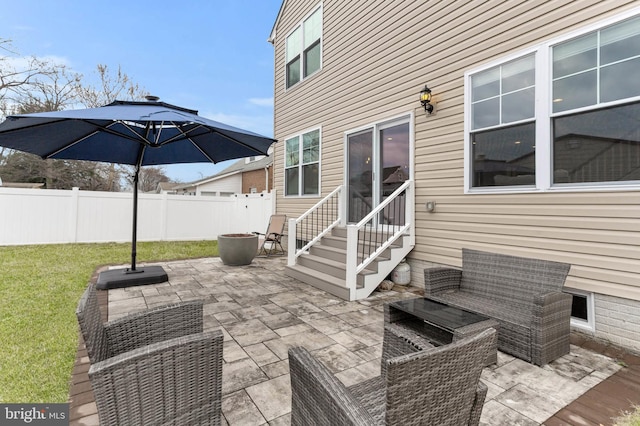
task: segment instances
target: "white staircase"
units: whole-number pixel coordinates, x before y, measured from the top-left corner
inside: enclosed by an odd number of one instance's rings
[[[346,280],[347,236],[347,228],[339,227],[333,229],[331,233],[321,238],[320,242],[312,246],[308,252],[300,255],[295,265],[286,267],[286,274],[299,280],[346,300],[350,300],[350,290]],[[413,246],[409,244],[409,236],[405,235],[389,247],[356,276],[355,300],[368,297],[411,250]]]
[[[415,241],[413,222],[413,181],[407,181],[357,224],[344,225],[344,191],[339,187],[298,219],[291,219],[289,223],[287,275],[330,293],[345,300],[358,300],[368,297],[414,247]],[[393,223],[382,223],[387,215],[390,210],[394,212]]]

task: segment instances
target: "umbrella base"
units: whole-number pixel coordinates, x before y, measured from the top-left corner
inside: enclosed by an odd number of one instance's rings
[[[147,266],[133,271],[128,268],[110,270],[99,273],[97,281],[97,288],[105,290],[109,289],[152,284],[160,283],[168,281],[168,275],[161,266]]]

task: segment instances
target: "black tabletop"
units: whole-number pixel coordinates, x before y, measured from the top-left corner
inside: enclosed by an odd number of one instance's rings
[[[458,328],[484,321],[489,319],[489,318],[479,314],[463,310],[426,298],[416,298],[392,302],[390,306],[408,313],[438,326],[452,331]]]

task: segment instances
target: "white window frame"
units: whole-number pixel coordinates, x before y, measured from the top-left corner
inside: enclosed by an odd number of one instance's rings
[[[562,290],[565,292],[572,295],[577,295],[581,296],[586,297],[587,301],[587,320],[585,321],[579,318],[571,317],[571,326],[577,328],[588,331],[595,332],[595,301],[593,292],[588,292],[571,288],[566,288],[566,287]]]
[[[285,91],[292,89],[299,86],[304,81],[315,75],[321,71],[323,66],[323,35],[324,31],[323,8],[323,4],[320,3],[312,9],[311,12],[304,16],[302,20],[286,34],[285,38],[284,75],[284,83]],[[320,39],[319,43],[320,47],[320,65],[318,69],[306,76],[304,74],[304,69],[305,65],[304,60],[304,23],[318,10],[320,14],[321,26]],[[301,37],[302,39],[300,51],[298,53],[300,57],[300,80],[288,87],[288,81],[287,40],[297,29],[301,29]]]
[[[640,8],[636,8],[584,27],[530,48],[521,50],[465,72],[464,81],[464,194],[558,192],[617,191],[640,190],[640,182],[636,181],[625,182],[579,183],[556,185],[552,183],[553,166],[551,120],[556,117],[610,107],[640,101],[639,96],[608,102],[556,113],[552,112],[552,48],[556,45],[640,15]],[[471,76],[489,69],[523,57],[535,52],[535,87],[536,181],[535,185],[510,186],[472,187],[472,177],[473,163],[471,141],[472,130],[471,125]]]
[[[284,138],[283,167],[284,172],[283,187],[283,193],[285,198],[318,198],[322,192],[322,169],[321,165],[322,161],[322,126],[316,126],[288,136]],[[302,194],[302,166],[314,163],[303,163],[303,135],[315,131],[319,131],[318,154],[318,190],[317,194]],[[299,163],[296,167],[298,168],[298,194],[292,195],[288,195],[286,189],[287,182],[286,171],[288,169],[286,161],[287,152],[286,145],[286,141],[296,137],[299,139],[298,143]]]

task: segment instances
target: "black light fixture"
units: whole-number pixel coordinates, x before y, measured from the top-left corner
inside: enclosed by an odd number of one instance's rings
[[[426,113],[432,114],[434,107],[431,103],[432,98],[431,91],[426,84],[425,85],[424,89],[420,92],[420,101],[425,110]]]

